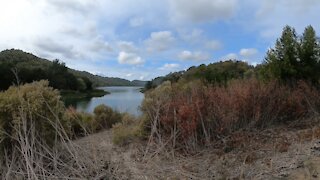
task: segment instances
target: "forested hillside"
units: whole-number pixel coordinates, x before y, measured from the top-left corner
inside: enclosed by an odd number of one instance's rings
[[[69,90],[88,90],[98,86],[143,86],[145,82],[141,81],[131,81],[119,78],[113,78],[97,76],[87,72],[83,71],[79,71],[66,67],[65,64],[58,60],[51,61],[41,58],[29,53],[24,52],[20,50],[11,49],[0,52],[0,78],[1,82],[0,86],[0,90],[5,90],[14,83],[17,83],[17,79],[16,75],[18,76],[20,83],[26,83],[35,81],[43,79],[48,79],[51,86],[58,89]]]
[[[225,87],[230,80],[237,79],[250,78],[248,77],[258,76],[257,71],[260,68],[255,68],[247,63],[242,61],[229,60],[227,61],[222,61],[214,63],[207,65],[203,64],[199,66],[195,67],[195,66],[189,68],[188,70],[171,73],[163,77],[158,77],[146,83],[145,90],[148,90],[156,87],[166,81],[171,81],[169,82],[175,83],[179,81],[183,81],[188,82],[195,80],[200,80],[206,84],[219,85],[219,86],[224,85]]]

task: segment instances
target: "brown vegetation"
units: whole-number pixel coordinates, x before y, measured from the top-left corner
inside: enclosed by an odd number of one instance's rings
[[[243,128],[247,129],[254,128],[264,128],[276,124],[291,122],[309,117],[315,114],[320,106],[320,94],[318,90],[302,81],[298,82],[296,86],[292,86],[282,85],[276,82],[263,83],[251,78],[250,80],[239,80],[230,82],[227,87],[213,86],[206,87],[196,82],[184,84],[172,84],[168,82],[148,93],[146,96],[142,109],[147,114],[151,124],[151,137],[152,141],[163,144],[164,142],[174,148],[195,149],[200,145],[207,145]]]
[[[84,113],[73,113],[71,109],[65,112],[64,106],[60,99],[59,92],[48,86],[47,80],[19,86],[14,86],[4,92],[0,92],[0,179],[59,179],[63,178],[68,179],[96,179],[112,177],[112,174],[106,166],[111,166],[107,163],[103,161],[95,161],[86,150],[73,143],[72,138],[96,131],[99,125],[92,116]]]

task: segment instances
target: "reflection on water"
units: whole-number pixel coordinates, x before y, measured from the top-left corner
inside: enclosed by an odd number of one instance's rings
[[[68,106],[73,105],[78,111],[93,112],[94,108],[100,104],[104,104],[109,106],[121,112],[127,112],[136,115],[140,115],[141,113],[139,109],[139,107],[144,97],[144,94],[140,92],[140,87],[102,87],[98,89],[102,89],[112,93],[98,98],[76,99],[78,100],[72,99],[66,99],[64,103]]]

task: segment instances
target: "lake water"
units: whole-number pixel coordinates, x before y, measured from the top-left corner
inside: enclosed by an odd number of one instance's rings
[[[139,108],[144,97],[144,94],[140,92],[141,87],[124,87],[120,86],[122,87],[101,87],[98,89],[102,89],[107,91],[111,93],[102,97],[86,99],[81,99],[71,103],[78,111],[82,111],[91,113],[93,112],[95,107],[101,104],[104,104],[120,112],[127,112],[134,115],[140,115],[141,113],[139,109]]]

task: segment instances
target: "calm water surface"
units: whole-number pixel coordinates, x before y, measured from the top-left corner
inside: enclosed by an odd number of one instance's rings
[[[140,87],[101,87],[98,89],[102,89],[107,91],[111,93],[110,94],[97,98],[84,99],[78,100],[74,102],[68,103],[73,105],[78,111],[93,112],[94,108],[99,105],[102,104],[112,107],[112,108],[121,112],[126,112],[130,113],[134,115],[140,115],[141,113],[139,109],[139,108],[144,97],[144,94],[140,92]]]

